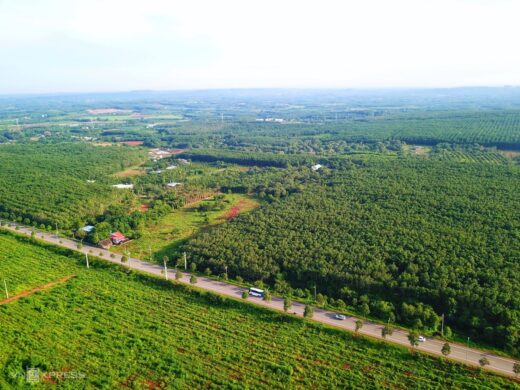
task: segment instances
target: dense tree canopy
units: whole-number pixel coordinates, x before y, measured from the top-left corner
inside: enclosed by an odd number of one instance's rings
[[[253,280],[262,279],[273,283],[281,278],[290,282],[293,287],[307,288],[316,283],[320,291],[360,309],[365,305],[375,315],[385,318],[396,315],[400,321],[418,328],[427,327],[433,330],[439,325],[439,314],[445,313],[448,323],[470,330],[474,335],[513,349],[518,347],[520,292],[518,277],[520,273],[520,172],[517,166],[485,163],[461,163],[411,158],[373,158],[360,165],[323,172],[319,182],[309,184],[304,190],[200,235],[189,243],[188,250],[192,259],[221,273],[227,264],[230,273]]]

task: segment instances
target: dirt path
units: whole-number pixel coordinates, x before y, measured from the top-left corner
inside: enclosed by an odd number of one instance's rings
[[[37,287],[31,290],[25,291],[21,293],[0,301],[0,305],[6,304],[19,299],[30,295],[40,291],[48,289],[58,284],[60,284],[64,283],[75,276],[76,275],[70,275],[56,281]]]

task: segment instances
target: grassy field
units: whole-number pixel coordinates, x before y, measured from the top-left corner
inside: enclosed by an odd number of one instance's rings
[[[119,178],[124,178],[136,176],[141,176],[146,174],[146,171],[145,171],[137,166],[135,167],[131,167],[119,172],[116,173],[112,176]]]
[[[194,234],[202,229],[219,224],[233,217],[236,212],[241,213],[250,211],[259,206],[258,202],[249,196],[240,194],[224,194],[224,207],[222,210],[208,211],[198,211],[198,207],[205,204],[211,204],[212,200],[201,201],[192,203],[161,218],[158,223],[147,227],[142,237],[123,245],[117,247],[113,247],[113,251],[120,253],[130,252],[131,254],[140,258],[146,258],[149,254],[151,250],[155,259],[160,260],[166,255],[170,257],[174,257],[179,256],[178,250],[182,244]]]
[[[114,265],[93,260],[90,270],[84,268],[80,257],[52,247],[44,248],[5,234],[0,234],[0,244],[5,250],[0,253],[0,266],[8,279],[19,272],[9,272],[16,263],[7,253],[17,253],[16,260],[25,266],[24,275],[37,283],[35,273],[47,275],[48,279],[56,278],[56,268],[77,276],[62,284],[0,307],[0,388],[22,388],[25,383],[23,375],[26,367],[39,369],[41,376],[37,388],[235,388],[384,388],[407,389],[462,388],[469,389],[492,388],[519,388],[513,381],[419,354],[412,354],[404,348],[383,344],[319,325],[231,300],[193,290],[161,280],[125,271]],[[64,378],[52,377],[49,372],[61,373]]]

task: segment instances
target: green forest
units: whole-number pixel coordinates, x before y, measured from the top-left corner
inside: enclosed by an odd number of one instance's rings
[[[371,314],[384,320],[390,319],[418,329],[438,330],[442,313],[450,327],[461,329],[473,336],[518,354],[520,319],[519,315],[520,291],[518,280],[520,273],[520,200],[519,194],[520,172],[518,165],[483,162],[460,162],[419,158],[370,157],[358,158],[349,163],[314,173],[315,178],[301,190],[288,197],[275,197],[269,205],[202,234],[190,241],[187,248],[190,257],[200,268],[211,267],[215,273],[221,273],[226,265],[231,274],[240,276],[250,281],[263,280],[282,293],[302,294],[301,289],[310,290],[315,284],[318,291],[333,299],[341,299],[349,306],[365,314]]]
[[[41,144],[16,144],[0,145],[0,217],[30,224],[47,225],[54,229],[56,224],[61,228],[70,228],[79,220],[95,217],[104,212],[107,207],[122,196],[121,192],[114,191],[111,187],[110,175],[127,167],[143,161],[144,151],[122,147],[102,147],[84,143],[58,143],[49,145]]]

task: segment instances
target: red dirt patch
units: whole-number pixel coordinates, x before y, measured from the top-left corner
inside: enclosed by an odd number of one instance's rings
[[[144,141],[121,141],[120,144],[124,144],[130,146],[139,146],[144,144]]]
[[[35,293],[52,287],[58,284],[60,284],[64,283],[75,276],[76,275],[70,275],[63,278],[53,282],[44,285],[33,289],[28,291],[26,291],[16,295],[0,301],[0,305],[9,303],[13,301],[27,296]]]
[[[150,209],[150,205],[146,204],[141,204],[139,208],[139,211],[143,213],[149,210]]]
[[[186,199],[185,206],[188,206],[203,200],[206,200],[218,194],[218,192],[208,192],[206,193],[190,194],[185,195]]]
[[[351,369],[351,365],[348,363],[344,363],[342,366],[342,368],[346,370],[350,370]]]
[[[144,383],[147,387],[149,389],[159,389],[163,387],[157,383],[151,380],[145,380]]]
[[[244,200],[241,200],[229,210],[226,214],[219,218],[221,219],[230,220],[238,216],[243,210],[247,208],[250,209],[252,205],[251,202],[243,199]],[[254,205],[253,208],[258,207],[257,205]]]

